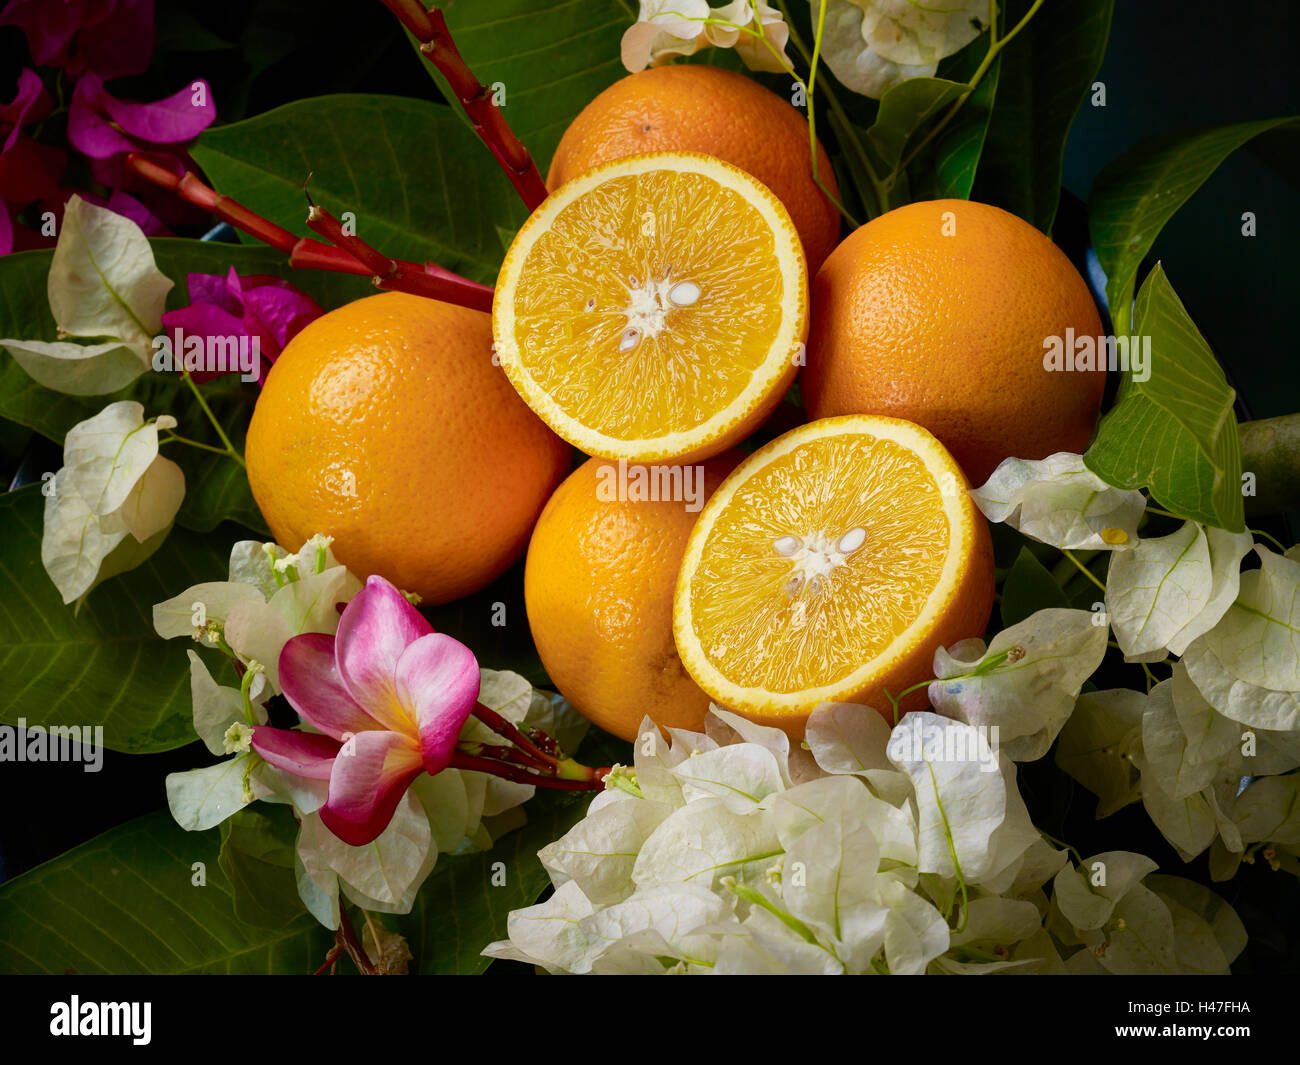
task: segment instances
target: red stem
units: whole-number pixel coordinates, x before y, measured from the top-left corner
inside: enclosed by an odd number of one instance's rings
[[[378,975],[379,971],[370,960],[357,936],[344,907],[340,904],[339,908],[340,918],[340,924],[336,937],[336,941],[341,939],[343,946],[362,975]]]
[[[512,747],[488,744],[474,744],[478,756],[500,762],[516,764],[548,776],[553,775],[555,769],[554,765],[541,762],[525,752]]]
[[[449,765],[454,768],[483,772],[509,780],[559,790],[590,791],[603,790],[605,778],[612,767],[601,767],[593,770],[593,776],[585,780],[562,779],[544,776],[496,761],[468,754],[457,750],[453,754]]]
[[[490,312],[493,290],[431,264],[422,265],[389,258],[362,239],[345,231],[339,221],[326,209],[312,202],[307,217],[307,225],[364,267],[379,288],[405,292]]]
[[[558,760],[538,747],[512,723],[480,702],[477,702],[473,711],[473,715],[495,732],[513,743],[529,754],[540,760],[546,765],[555,766]]]
[[[446,79],[478,135],[497,160],[531,213],[547,198],[547,189],[534,161],[527,149],[511,130],[500,109],[494,104],[492,91],[478,81],[457,49],[441,9],[426,10],[420,0],[381,0],[420,43],[420,51]]]
[[[482,311],[491,311],[493,289],[462,277],[433,263],[420,264],[389,259],[358,238],[343,233],[340,225],[329,216],[340,239],[337,247],[311,238],[300,238],[207,186],[190,171],[180,178],[165,168],[137,153],[130,153],[125,161],[129,167],[147,180],[212,213],[223,221],[288,254],[290,267],[373,276],[378,287],[443,301]],[[376,271],[373,264],[386,263],[384,270]]]
[[[340,956],[345,951],[343,945],[337,941],[336,935],[336,943],[330,948],[322,965],[317,969],[313,975],[320,975],[328,968],[334,966]]]

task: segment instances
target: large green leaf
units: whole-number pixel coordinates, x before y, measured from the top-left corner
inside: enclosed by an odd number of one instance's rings
[[[80,974],[195,973],[310,973],[322,962],[333,938],[307,914],[297,915],[285,896],[292,829],[283,810],[262,805],[238,817],[228,832],[185,833],[164,810],[129,822],[0,886],[0,973],[23,974],[75,972]],[[489,942],[504,937],[509,910],[533,904],[549,883],[536,851],[565,833],[585,812],[591,793],[543,792],[527,804],[528,824],[504,836],[489,852],[440,858],[409,915],[381,918],[407,937],[420,973],[478,973],[490,963],[479,953]],[[236,914],[235,888],[226,871],[234,869],[242,892],[272,883],[278,902],[257,911],[258,924]],[[583,746],[582,755],[592,762],[610,762],[610,739],[599,733]],[[625,744],[614,745],[620,760],[631,760]],[[195,863],[201,863],[204,885],[196,885]],[[264,927],[277,912],[283,919]],[[243,908],[258,900],[240,899]]]
[[[0,972],[26,974],[74,972],[80,974],[230,973],[235,974],[310,973],[321,963],[333,937],[306,914],[270,930],[241,921],[234,912],[232,888],[218,861],[218,832],[185,833],[164,810],[126,823],[0,886]],[[205,885],[196,885],[194,863],[201,863]]]
[[[516,228],[526,213],[512,187],[473,134],[447,106],[398,97],[371,95],[334,95],[301,100],[241,122],[209,129],[200,138],[192,153],[219,191],[294,232],[306,233],[304,184],[311,175],[311,197],[339,217],[348,210],[356,215],[356,234],[391,257],[432,262],[478,281],[493,282],[503,256],[495,227]]]
[[[1135,307],[1135,334],[1151,339],[1151,362],[1148,380],[1139,382],[1132,373],[1125,376],[1117,404],[1103,417],[1095,440],[1084,456],[1086,465],[1107,482],[1126,489],[1147,487],[1161,506],[1184,518],[1234,531],[1244,529],[1240,439],[1234,412],[1235,393],[1225,380],[1224,373],[1158,264],[1142,285]]]
[[[1114,0],[1048,0],[1000,55],[1000,90],[986,138],[974,197],[1013,212],[1045,232],[1050,233],[1059,202],[1065,142],[1072,123],[1101,66],[1108,40]],[[1031,7],[1033,0],[1011,0],[1005,11],[1006,24],[1015,25]]]
[[[183,648],[158,638],[152,624],[152,606],[197,582],[225,578],[230,538],[198,535],[174,528],[159,550],[135,570],[108,580],[90,593],[79,612],[64,604],[42,566],[40,556],[44,497],[34,485],[0,496],[0,673],[6,679],[0,722],[12,725],[21,717],[30,725],[103,725],[106,747],[138,754],[174,748],[194,740],[188,664]]]
[[[1150,250],[1165,224],[1207,179],[1228,155],[1260,134],[1279,127],[1300,125],[1300,118],[1284,117],[1164,135],[1144,140],[1107,166],[1097,177],[1089,201],[1090,229],[1094,247],[1107,279],[1108,301],[1118,332],[1127,332],[1128,311],[1140,262]]]
[[[535,0],[446,0],[436,5],[443,10],[457,46],[476,77],[487,86],[500,86],[505,92],[504,115],[517,136],[531,152],[544,177],[555,147],[570,122],[598,93],[628,73],[620,61],[621,35],[638,19],[635,0],[560,0],[541,10]],[[419,60],[451,100],[446,82],[422,56]],[[496,167],[485,146],[477,146],[476,153]],[[508,188],[504,176],[498,173],[495,181]]]
[[[307,912],[297,892],[295,861],[299,825],[291,807],[283,804],[259,803],[238,812],[220,825],[220,866],[232,886],[236,916],[243,921],[265,928],[279,928]]]

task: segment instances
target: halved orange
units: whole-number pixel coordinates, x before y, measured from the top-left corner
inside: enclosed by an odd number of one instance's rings
[[[807,325],[807,272],[799,237],[784,207],[766,187],[742,170],[706,155],[681,151],[632,156],[595,168],[558,188],[523,225],[504,260],[493,301],[493,324],[497,358],[521,397],[556,433],[592,456],[633,461],[707,458],[750,434],[780,401],[800,365]]]
[[[969,497],[969,486],[958,464],[933,435],[913,423],[881,416],[845,416],[816,421],[785,434],[754,453],[726,479],[706,504],[688,542],[674,597],[674,636],[681,660],[695,681],[717,704],[800,737],[809,714],[823,701],[864,702],[893,720],[888,698],[930,677],[935,648],[984,633],[995,591],[988,526]],[[923,687],[902,701],[903,711],[927,705]]]

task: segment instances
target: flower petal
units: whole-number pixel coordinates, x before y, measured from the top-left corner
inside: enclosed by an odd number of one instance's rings
[[[433,632],[432,627],[390,582],[380,576],[371,576],[363,590],[351,599],[340,620],[337,634],[336,659],[343,682],[352,698],[385,727],[415,736],[415,720],[400,704],[395,682],[396,664],[404,650],[417,640]]]
[[[372,842],[385,830],[408,787],[423,770],[419,749],[413,740],[399,733],[384,731],[367,731],[356,734],[344,744],[334,762],[330,778],[329,799],[321,811],[323,821],[335,835],[352,846],[359,846]]]
[[[308,633],[292,638],[286,642],[280,655],[278,667],[281,690],[302,719],[339,742],[344,742],[353,734],[381,727],[351,697],[344,686],[335,662],[335,637],[319,633]]]
[[[263,337],[263,353],[272,357],[278,354],[290,340],[308,324],[324,312],[312,298],[286,282],[277,282],[244,290],[244,323],[251,333],[255,332]]]
[[[264,759],[273,766],[306,779],[331,779],[331,770],[341,749],[338,741],[326,736],[259,725],[253,732],[251,746]]]
[[[444,634],[434,633],[421,638],[406,648],[397,664],[396,681],[399,700],[415,715],[424,767],[429,773],[438,773],[447,766],[463,725],[473,709],[480,690],[480,672],[473,653],[464,644]]]
[[[117,99],[104,90],[100,92],[101,105],[122,130],[131,135],[155,144],[170,144],[189,141],[195,138],[215,120],[216,112],[207,83],[200,78],[170,97],[151,103]]]
[[[74,148],[93,159],[105,159],[118,153],[136,150],[138,145],[116,129],[102,114],[105,96],[99,77],[89,72],[78,81],[70,103],[67,136]]]
[[[0,25],[11,25],[21,28],[27,39],[34,60],[38,66],[46,66],[70,41],[81,25],[84,15],[84,2],[51,3],[46,0],[17,0],[0,11]]]
[[[7,152],[13,147],[23,126],[45,117],[51,111],[51,100],[38,75],[32,69],[24,68],[20,73],[14,99],[7,103],[0,103],[0,123],[9,123],[10,129],[0,151]]]

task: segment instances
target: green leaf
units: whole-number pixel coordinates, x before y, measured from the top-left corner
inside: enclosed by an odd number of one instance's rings
[[[1001,614],[1004,629],[1014,625],[1042,609],[1070,606],[1067,596],[1046,568],[1028,548],[1022,547],[1008,574],[1002,589]]]
[[[965,101],[952,120],[918,156],[908,169],[913,200],[950,198],[969,199],[982,156],[996,97],[999,109],[1002,59],[999,55],[984,74],[976,88]],[[987,54],[987,42],[981,37],[957,54],[947,59],[940,65],[938,76],[959,83],[970,83]]]
[[[148,974],[226,973],[231,974],[311,973],[322,962],[333,936],[307,914],[272,929],[249,925],[235,914],[232,886],[219,864],[217,832],[186,833],[162,810],[124,824],[0,886],[0,970],[7,973]],[[197,887],[195,863],[200,863],[206,883]]]
[[[602,90],[628,74],[620,59],[621,36],[637,20],[637,4],[629,0],[560,0],[540,11],[535,0],[452,0],[440,4],[458,48],[478,80],[489,87],[500,85],[505,91],[504,114],[514,132],[531,152],[543,176],[562,134],[579,112]],[[419,59],[451,103],[456,103],[447,84],[435,68],[420,55]],[[485,146],[479,144],[470,150],[496,166]],[[509,189],[504,176],[498,170],[495,181]]]
[[[1257,136],[1275,128],[1300,124],[1300,118],[1284,117],[1159,136],[1142,141],[1106,167],[1097,177],[1089,201],[1090,229],[1094,248],[1106,276],[1108,301],[1118,332],[1124,332],[1138,268],[1166,223],[1214,171],[1228,155]]]
[[[306,912],[297,891],[295,864],[299,826],[291,808],[283,804],[260,803],[253,807],[245,808],[222,823],[219,865],[233,887],[235,915],[250,924],[265,928],[279,928]]]
[[[533,905],[549,884],[549,877],[536,856],[541,848],[559,838],[584,816],[592,793],[564,793],[539,790],[539,794],[525,806],[528,822],[520,829],[506,834],[490,851],[458,856],[440,856],[430,877],[420,891],[411,914],[388,919],[407,940],[415,957],[411,971],[423,974],[473,974],[482,972],[492,960],[479,954],[489,943],[506,937],[506,919],[511,910]]]
[[[1161,506],[1186,519],[1237,532],[1244,529],[1240,439],[1233,408],[1235,396],[1215,358],[1168,281],[1159,264],[1144,282],[1136,303],[1136,335],[1151,338],[1151,356],[1148,380],[1139,382],[1131,372],[1125,377],[1117,404],[1102,418],[1096,439],[1085,454],[1085,465],[1108,483],[1124,489],[1148,488]]]
[[[887,181],[890,174],[900,170],[909,145],[917,139],[920,132],[938,118],[967,88],[965,84],[938,78],[913,78],[892,87],[883,94],[875,122],[865,133],[864,144],[877,174]],[[890,209],[912,201],[906,175],[899,172],[889,194],[889,202],[882,209]]]
[[[0,496],[0,664],[6,687],[0,721],[13,726],[21,716],[30,725],[103,725],[105,745],[114,750],[141,753],[171,749],[193,741],[188,661],[180,648],[159,638],[152,626],[152,605],[197,582],[225,578],[229,539],[174,530],[158,551],[137,568],[92,590],[78,613],[65,606],[40,561],[44,496],[35,484]]]
[[[234,124],[207,129],[192,152],[219,191],[294,232],[306,232],[304,184],[310,175],[312,198],[341,218],[344,211],[356,214],[356,234],[391,257],[432,262],[483,283],[494,280],[502,259],[496,226],[517,227],[527,212],[491,156],[448,107],[399,97],[349,94],[308,98]]]
[[[1065,143],[1076,114],[1090,90],[1103,59],[1109,35],[1114,0],[1056,0],[1043,6],[1000,55],[1000,89],[985,143],[974,198],[1009,210],[1049,234],[1059,204]],[[1014,26],[1029,9],[1033,0],[1012,0],[1005,13],[1007,23]]]

